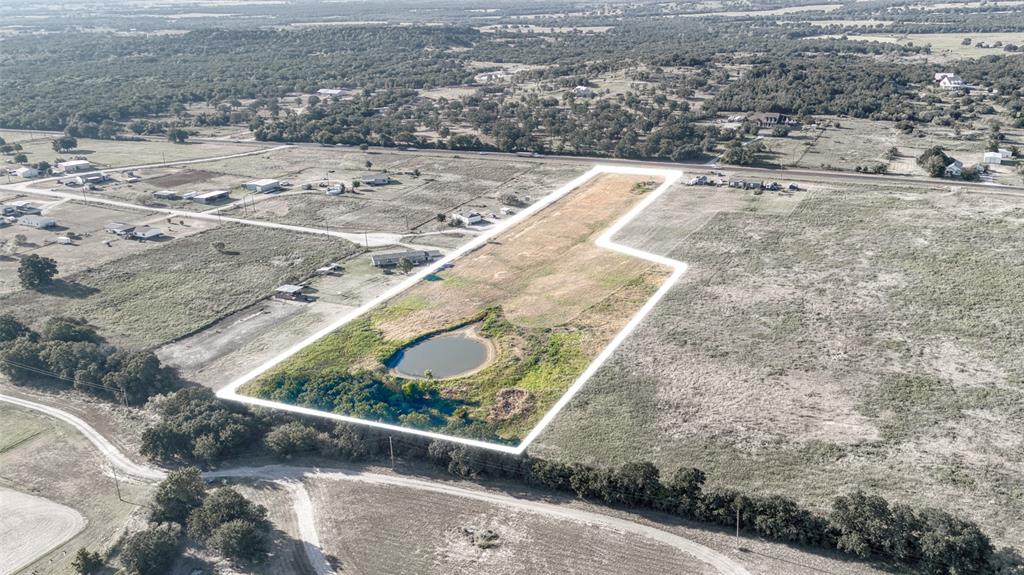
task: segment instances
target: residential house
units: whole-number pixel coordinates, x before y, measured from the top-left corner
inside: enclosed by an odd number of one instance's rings
[[[105,225],[105,231],[119,236],[129,236],[135,229],[135,225],[117,222],[112,222]]]
[[[22,178],[36,178],[39,174],[39,170],[35,168],[31,167],[22,167],[15,170],[15,175]]]
[[[143,225],[136,227],[130,234],[131,239],[146,240],[152,240],[162,236],[162,232],[159,228],[151,227],[147,225]]]
[[[760,128],[766,128],[786,124],[791,124],[792,122],[789,116],[779,113],[762,113],[751,115],[748,119]]]
[[[504,70],[500,70],[496,71],[484,72],[474,76],[474,82],[478,84],[483,84],[499,82],[511,77],[512,74]]]
[[[179,198],[177,192],[170,190],[163,190],[154,192],[153,196],[159,199],[171,200],[175,200]]]
[[[576,97],[580,97],[587,98],[592,97],[596,95],[595,91],[588,86],[578,85],[573,88],[572,92]]]
[[[21,225],[38,229],[52,228],[56,226],[56,220],[39,215],[22,215],[17,221]]]
[[[278,298],[302,301],[309,301],[309,298],[303,294],[304,286],[292,284],[285,284],[275,289],[274,296]]]
[[[960,76],[954,73],[939,73],[935,75],[936,80],[940,87],[949,90],[954,90],[966,88],[966,85]]]
[[[79,175],[74,178],[75,183],[80,186],[95,185],[103,183],[109,180],[109,178],[106,174],[99,172],[96,173]]]
[[[1003,156],[998,152],[984,152],[983,157],[982,163],[992,165],[998,165],[1002,163]]]
[[[14,208],[16,215],[37,215],[41,214],[42,209],[27,201],[19,200],[20,201],[9,202],[7,205]]]
[[[1007,149],[1003,148],[999,148],[997,151],[1003,159],[1009,159],[1013,157],[1013,153],[1012,150]]]
[[[361,177],[359,181],[364,185],[377,186],[386,185],[392,183],[393,180],[387,175],[368,175]]]
[[[465,214],[458,213],[451,216],[454,221],[466,226],[472,225],[483,221],[483,216],[478,212],[470,212]]]
[[[62,170],[64,173],[68,174],[91,170],[93,167],[91,163],[87,160],[73,160],[69,161],[58,163],[58,168]]]
[[[407,259],[415,265],[425,263],[441,257],[442,255],[439,250],[410,250],[412,251],[394,252],[370,255],[370,261],[373,266],[380,268],[397,266],[402,259]]]

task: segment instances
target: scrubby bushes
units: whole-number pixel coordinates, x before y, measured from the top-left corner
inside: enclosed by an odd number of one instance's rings
[[[169,572],[178,554],[180,532],[180,528],[172,524],[161,524],[131,535],[125,541],[120,557],[121,562],[125,570],[132,575],[162,575]]]
[[[73,385],[77,389],[99,397],[134,405],[142,405],[153,394],[169,392],[178,386],[178,381],[171,370],[162,366],[159,360],[152,352],[144,351],[139,352],[124,350],[105,343],[93,327],[82,318],[50,317],[39,334],[8,315],[0,316],[0,371],[18,385],[33,385],[41,382]]]

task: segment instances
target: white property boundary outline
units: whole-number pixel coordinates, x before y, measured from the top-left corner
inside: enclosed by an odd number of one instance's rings
[[[640,323],[688,269],[686,263],[612,242],[611,238],[638,215],[646,209],[683,176],[681,170],[675,170],[607,165],[598,165],[509,219],[453,251],[435,263],[304,339],[231,383],[217,392],[217,397],[257,406],[276,409],[442,440],[518,455],[523,453]],[[238,389],[305,348],[384,302],[417,284],[449,263],[483,246],[494,237],[519,224],[594,178],[604,174],[656,176],[664,179],[663,183],[612,225],[595,242],[595,246],[663,265],[673,270],[669,277],[588,366],[524,439],[514,446],[493,443],[379,422],[238,394]]]

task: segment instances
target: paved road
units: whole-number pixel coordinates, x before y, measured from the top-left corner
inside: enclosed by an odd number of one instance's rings
[[[626,519],[570,507],[530,500],[444,482],[372,473],[341,468],[331,469],[277,465],[260,467],[243,467],[203,473],[207,480],[222,478],[242,478],[278,482],[295,490],[293,501],[303,545],[310,563],[319,575],[327,575],[333,572],[319,545],[312,501],[301,482],[305,477],[344,481],[356,481],[370,484],[396,486],[501,505],[560,519],[604,526],[654,540],[690,554],[714,567],[724,575],[751,575],[744,567],[730,558],[710,548],[675,534],[647,525]],[[41,412],[73,426],[95,445],[104,457],[122,472],[138,480],[159,481],[166,475],[165,471],[155,467],[134,463],[98,432],[82,419],[55,407],[23,399],[0,394],[0,401]]]

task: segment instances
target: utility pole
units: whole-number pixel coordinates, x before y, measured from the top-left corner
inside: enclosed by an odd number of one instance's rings
[[[111,469],[115,485],[115,489],[119,500],[120,501],[124,502],[119,487],[119,481],[116,472],[115,466],[111,463]]]
[[[395,465],[395,461],[393,447],[393,443],[392,438],[389,434],[389,447],[391,462],[391,468],[394,469]]]
[[[740,508],[738,500],[736,503],[736,545],[738,549],[740,546]]]
[[[367,249],[368,247],[368,236],[366,231],[364,231],[364,244]]]

